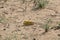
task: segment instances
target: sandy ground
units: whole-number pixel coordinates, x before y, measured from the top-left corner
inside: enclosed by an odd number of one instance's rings
[[[42,28],[46,23],[48,19],[52,19],[50,20],[52,21],[49,25],[52,27],[59,25],[57,24],[60,23],[60,0],[47,0],[49,1],[48,5],[46,5],[44,9],[40,9],[35,11],[30,9],[34,8],[33,7],[33,2],[30,1],[32,0],[26,0],[26,3],[24,4],[23,5],[22,0],[7,0],[7,2],[4,2],[4,0],[1,0],[0,3],[0,19],[2,19],[2,22],[0,24],[0,40],[10,40],[5,38],[11,38],[11,40],[35,40],[33,39],[38,40],[60,40],[60,37],[57,35],[60,34],[60,29],[58,30],[50,30],[45,34],[43,35],[42,33],[44,32],[44,28]],[[25,20],[30,20],[36,23],[36,24],[29,26],[22,26],[23,24],[24,19]],[[14,37],[17,36],[17,39],[13,39],[13,35]]]

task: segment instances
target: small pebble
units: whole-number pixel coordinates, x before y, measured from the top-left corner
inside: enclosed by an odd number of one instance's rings
[[[60,34],[57,35],[60,36]]]
[[[32,40],[37,40],[35,38]]]
[[[5,30],[7,29],[2,29]]]

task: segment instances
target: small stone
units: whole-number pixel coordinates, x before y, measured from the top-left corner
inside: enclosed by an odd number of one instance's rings
[[[2,29],[5,30],[7,29]]]
[[[59,30],[60,28],[60,26],[58,26],[53,30]]]
[[[24,10],[25,9],[21,8],[16,11],[18,12],[24,12]]]
[[[35,38],[32,40],[37,40]]]
[[[3,6],[1,7],[0,8],[5,8]]]
[[[60,36],[60,34],[57,35]]]

